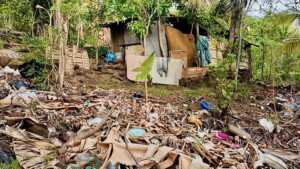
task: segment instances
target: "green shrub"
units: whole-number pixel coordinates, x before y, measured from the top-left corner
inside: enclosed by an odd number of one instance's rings
[[[3,27],[11,29],[15,29],[17,30],[30,32],[31,31],[31,27],[33,20],[33,14],[32,7],[30,1],[24,0],[8,0],[4,1],[0,1],[0,18],[1,22],[0,23],[0,27]]]
[[[28,48],[30,52],[24,55],[24,63],[20,68],[20,73],[21,73],[23,77],[31,79],[34,85],[37,89],[43,89],[43,90],[48,88],[47,84],[45,82],[47,81],[51,67],[50,63],[49,62],[45,57],[45,53],[47,45],[48,45],[47,40],[46,38],[42,37],[26,37],[22,40],[26,48]]]
[[[21,168],[17,160],[15,160],[10,163],[11,164],[0,163],[0,169],[21,169]]]
[[[88,53],[89,58],[96,58],[96,53],[97,49],[94,47],[90,47],[86,48],[86,49]],[[108,48],[106,47],[101,46],[101,47],[98,48],[98,56],[100,57],[104,55],[108,52]]]
[[[234,95],[235,85],[235,81],[229,78],[231,70],[230,71],[230,66],[233,63],[235,55],[229,54],[225,59],[221,60],[219,60],[217,65],[209,68],[209,76],[215,81],[217,101],[218,107],[225,113],[230,106],[231,102],[233,101]]]

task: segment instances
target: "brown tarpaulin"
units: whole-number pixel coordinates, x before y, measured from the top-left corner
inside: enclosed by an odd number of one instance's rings
[[[174,28],[170,26],[166,26],[166,34],[169,50],[170,51],[174,51],[178,50],[180,51],[184,51],[187,53],[188,67],[192,67],[193,65],[194,59],[196,55],[196,46],[194,42],[194,38],[193,35],[187,34],[182,33],[181,31]]]

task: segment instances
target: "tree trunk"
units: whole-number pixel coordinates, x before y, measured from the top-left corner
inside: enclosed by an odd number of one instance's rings
[[[243,27],[242,21],[241,22],[240,20],[239,31],[239,39],[238,52],[236,66],[236,75],[235,79],[236,87],[235,85],[236,89],[235,87],[236,91],[238,88],[238,79],[239,73],[240,63],[242,52],[242,25]],[[241,20],[242,20],[243,16],[243,9],[242,12],[239,14],[242,16],[239,16]]]
[[[237,6],[233,11],[231,18],[231,22],[229,36],[229,50],[230,52],[228,53],[232,53],[234,50],[236,40],[237,36],[236,36],[238,32],[240,20],[241,18],[240,19],[241,12],[240,7]]]
[[[265,55],[264,48],[264,44],[262,44],[261,49],[261,56],[262,60],[261,65],[261,80],[265,79],[264,78],[264,69]]]
[[[252,58],[251,51],[251,47],[249,47],[246,49],[246,53],[248,60],[248,69],[249,71],[248,80],[251,80],[252,78]]]
[[[63,18],[62,18],[60,9],[61,7],[61,0],[57,0],[56,3],[57,7],[56,16],[56,22],[59,33],[59,49],[60,53],[59,62],[59,87],[62,88],[64,83],[64,75],[65,67],[64,46],[64,38],[62,34],[63,32]]]
[[[272,70],[273,66],[272,68],[273,64],[273,53],[272,46],[270,50],[271,53],[270,58],[271,56],[270,61],[270,66],[269,70],[270,68],[269,75],[269,80],[271,80],[272,76]]]

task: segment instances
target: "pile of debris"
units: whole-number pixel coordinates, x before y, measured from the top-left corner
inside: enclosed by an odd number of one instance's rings
[[[282,151],[278,152],[267,148],[262,149],[259,143],[253,139],[252,133],[248,134],[244,129],[234,124],[226,124],[219,120],[214,118],[206,108],[196,111],[190,110],[189,106],[181,103],[171,104],[157,98],[151,98],[146,104],[143,95],[119,90],[96,90],[84,95],[60,94],[50,92],[31,90],[25,86],[18,88],[8,82],[7,76],[1,76],[1,86],[6,90],[1,90],[0,110],[1,114],[1,138],[8,143],[13,150],[3,152],[3,148],[10,149],[1,144],[1,162],[8,162],[15,158],[24,169],[43,168],[151,168],[159,168],[164,169],[168,168],[191,169],[214,168],[223,168],[242,169],[263,167],[265,165],[277,169],[298,168],[300,155],[295,153]],[[266,121],[261,120],[262,127],[266,125]],[[294,140],[299,140],[299,137]]]

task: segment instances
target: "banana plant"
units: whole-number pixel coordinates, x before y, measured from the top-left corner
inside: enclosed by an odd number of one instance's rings
[[[148,57],[141,65],[141,66],[135,69],[134,68],[134,72],[136,72],[138,73],[135,78],[136,78],[137,81],[143,81],[145,85],[145,89],[146,103],[148,103],[148,82],[151,77],[150,75],[154,61],[155,57],[155,55],[153,52],[152,54],[148,56]]]

